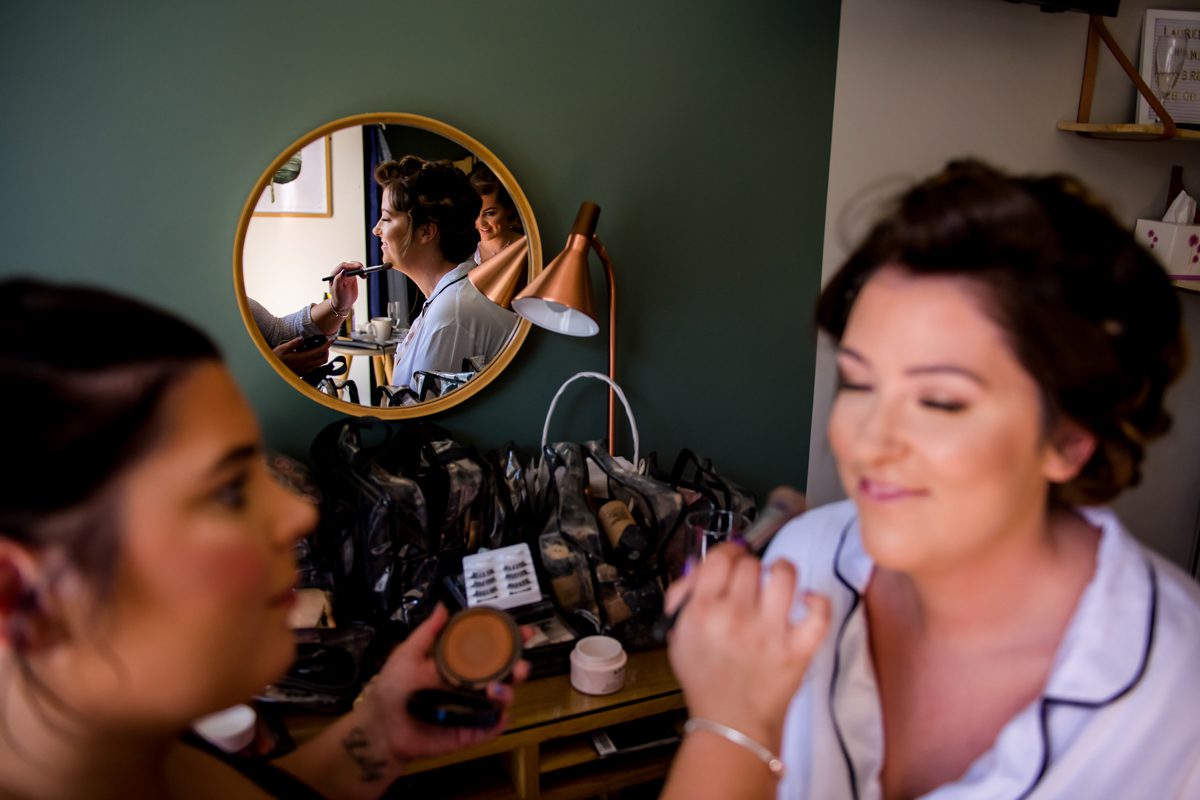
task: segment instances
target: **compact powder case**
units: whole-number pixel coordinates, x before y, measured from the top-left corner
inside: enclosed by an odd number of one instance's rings
[[[435,652],[435,659],[440,673],[448,682],[457,687],[478,690],[484,689],[490,682],[506,678],[520,657],[522,649],[520,631],[509,613],[482,606],[461,611],[452,617],[438,639]]]
[[[408,711],[423,721],[443,726],[490,727],[498,723],[503,707],[485,696],[488,683],[506,679],[521,656],[522,642],[519,628],[508,613],[484,606],[462,610],[451,618],[440,635],[435,648],[434,658],[442,678],[456,689],[451,690],[425,689],[413,693],[408,703]]]

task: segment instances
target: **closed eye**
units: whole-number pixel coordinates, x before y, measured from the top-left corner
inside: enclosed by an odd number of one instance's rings
[[[867,383],[853,381],[849,379],[843,374],[839,372],[837,376],[836,390],[839,392],[846,391],[869,391],[872,387]]]
[[[957,413],[965,410],[966,404],[962,402],[925,398],[920,400],[920,404],[924,407],[934,410],[950,413]]]

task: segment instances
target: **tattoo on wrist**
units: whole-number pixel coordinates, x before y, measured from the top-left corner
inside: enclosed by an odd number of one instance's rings
[[[371,744],[365,732],[359,727],[355,727],[348,734],[342,742],[344,749],[349,757],[359,768],[362,781],[366,783],[376,781],[383,777],[383,772],[388,762],[384,759],[372,757],[369,751]]]

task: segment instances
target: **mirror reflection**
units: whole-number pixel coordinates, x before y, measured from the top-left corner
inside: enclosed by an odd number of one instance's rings
[[[384,416],[413,416],[450,406],[478,391],[511,361],[529,328],[510,309],[488,299],[471,281],[471,271],[504,251],[507,259],[518,253],[526,280],[536,274],[541,253],[528,203],[506,169],[478,143],[439,122],[409,115],[371,115],[329,125],[279,157],[259,182],[262,188],[239,227],[241,246],[236,256],[244,318],[269,362],[294,385],[316,399],[350,413],[380,413]]]

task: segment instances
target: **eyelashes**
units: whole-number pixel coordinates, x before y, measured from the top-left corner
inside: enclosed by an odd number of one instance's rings
[[[836,392],[851,391],[858,392],[867,391],[871,389],[870,385],[866,383],[853,382],[847,378],[844,374],[839,371],[836,377]]]
[[[920,402],[922,406],[933,410],[951,413],[957,413],[966,409],[966,404],[958,401],[943,400],[937,399],[922,399]]]
[[[968,404],[963,401],[932,395],[919,396],[917,401],[921,407],[929,410],[952,414],[963,412],[968,408]],[[836,392],[866,393],[872,391],[874,387],[870,383],[852,381],[839,371],[836,380]]]

